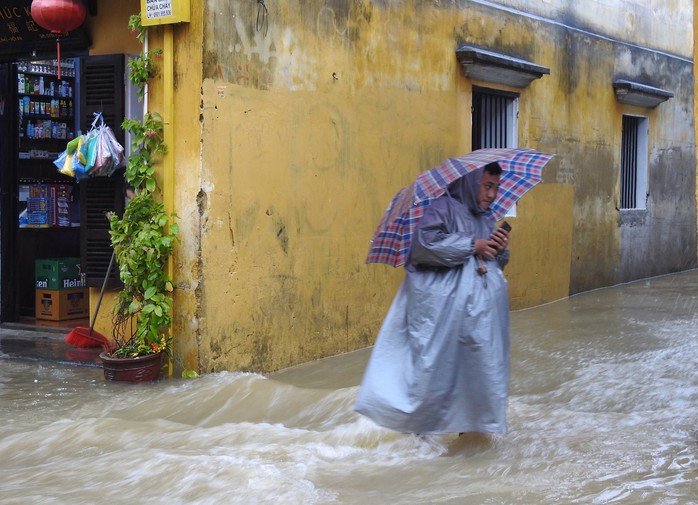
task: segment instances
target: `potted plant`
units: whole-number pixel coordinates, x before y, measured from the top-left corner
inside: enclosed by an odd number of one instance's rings
[[[171,320],[173,282],[168,276],[167,263],[172,254],[179,231],[176,223],[171,223],[163,204],[154,197],[159,190],[155,174],[155,168],[159,157],[167,151],[163,138],[163,122],[160,115],[153,112],[144,115],[143,120],[125,119],[121,127],[132,134],[132,153],[129,157],[125,177],[132,192],[122,217],[113,212],[108,214],[111,240],[123,287],[118,294],[113,317],[113,347],[101,353],[106,378],[111,380],[142,381],[156,380],[160,376],[163,355],[171,356],[171,336],[169,332]],[[146,81],[139,81],[139,96],[143,96],[143,91]]]

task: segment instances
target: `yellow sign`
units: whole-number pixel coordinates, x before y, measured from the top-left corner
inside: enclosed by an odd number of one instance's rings
[[[143,26],[166,24],[170,24],[190,21],[190,0],[141,0],[141,22]]]

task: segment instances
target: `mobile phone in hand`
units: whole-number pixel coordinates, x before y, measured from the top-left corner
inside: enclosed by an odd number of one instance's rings
[[[503,228],[507,233],[511,231],[511,225],[506,221],[504,221],[501,226],[502,230]]]

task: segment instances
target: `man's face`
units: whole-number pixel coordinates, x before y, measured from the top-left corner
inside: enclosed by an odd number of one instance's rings
[[[500,178],[499,175],[492,175],[485,171],[482,176],[478,196],[478,203],[483,210],[487,210],[496,197],[499,185]]]

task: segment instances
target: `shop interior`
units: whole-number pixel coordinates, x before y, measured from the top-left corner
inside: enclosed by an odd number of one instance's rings
[[[0,115],[4,116],[0,130],[0,234],[0,323],[27,329],[36,328],[89,326],[91,321],[89,288],[118,287],[118,275],[114,268],[107,272],[112,252],[105,213],[111,211],[122,212],[124,204],[123,169],[101,177],[70,170],[66,158],[78,160],[79,147],[69,157],[70,143],[95,127],[97,117],[111,127],[119,143],[129,151],[120,124],[128,110],[142,108],[124,87],[124,55],[92,56],[70,54],[59,61],[50,50],[40,54],[0,63]]]
[[[75,99],[79,94],[79,59],[61,60],[61,75],[59,80],[58,60],[31,60],[19,61],[12,65],[11,81],[17,84],[14,120],[16,136],[15,185],[16,265],[17,274],[16,285],[15,318],[17,322],[50,325],[83,324],[88,315],[89,299],[85,280],[80,268],[80,186],[73,176],[62,173],[54,163],[66,146],[78,133],[79,102]]]
[[[109,2],[84,0],[85,19],[60,33],[39,23],[32,13],[32,0],[4,0],[0,15],[0,326],[28,330],[63,329],[90,325],[98,296],[104,286],[109,291],[120,287],[117,267],[111,267],[112,250],[106,213],[122,214],[125,203],[124,167],[106,173],[70,171],[65,163],[70,145],[94,129],[96,116],[113,131],[115,142],[124,148],[124,156],[129,156],[130,140],[121,127],[124,118],[141,119],[144,107],[128,78],[128,51],[140,51],[137,42],[120,39],[112,21],[119,17],[119,26],[125,26],[128,17],[138,5],[118,6]],[[102,307],[99,319],[105,317],[108,304]]]

